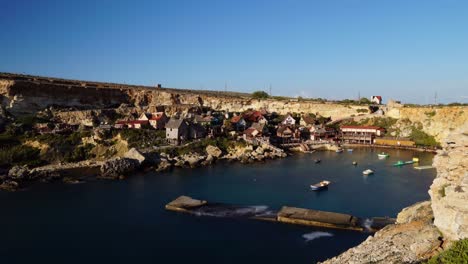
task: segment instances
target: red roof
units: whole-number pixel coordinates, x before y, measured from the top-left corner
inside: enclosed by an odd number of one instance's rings
[[[122,124],[120,125],[131,124],[146,124],[150,122],[146,120],[131,120],[129,121],[117,121],[116,124]]]
[[[358,126],[348,125],[346,126],[342,126],[339,128],[344,129],[368,129],[383,130],[383,128],[375,126]]]
[[[245,113],[244,116],[245,119],[252,122],[256,122],[260,120],[260,119],[264,117],[263,116],[261,112],[259,111],[252,111],[254,112]]]
[[[238,123],[241,119],[243,117],[239,116],[235,116],[233,117],[232,117],[230,121],[232,122],[230,123]]]
[[[164,112],[159,112],[155,114],[152,114],[150,119],[148,120],[155,120],[155,121],[159,120],[164,116]]]
[[[251,135],[257,130],[254,128],[249,128],[243,132],[245,133],[243,134]]]

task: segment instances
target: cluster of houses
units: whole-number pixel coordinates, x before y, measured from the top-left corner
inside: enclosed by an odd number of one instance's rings
[[[281,118],[274,113],[270,113],[263,109],[261,110],[252,110],[241,113],[217,112],[208,112],[205,114],[200,114],[192,113],[184,115],[179,114],[169,118],[164,112],[148,113],[144,113],[134,120],[121,120],[116,122],[114,127],[118,129],[155,129],[160,130],[165,129],[167,141],[174,144],[178,144],[188,140],[209,137],[213,138],[222,135],[242,136],[245,139],[263,138],[273,142],[282,143],[298,142],[311,140],[314,141],[336,141],[337,130],[325,126],[325,123],[332,119],[318,119],[310,115],[296,116],[289,114]]]
[[[374,126],[341,126],[338,130],[327,125],[332,119],[314,115],[304,114],[300,115],[290,114],[279,116],[275,113],[270,113],[264,109],[247,111],[243,113],[221,112],[208,111],[204,114],[199,111],[185,114],[176,114],[170,118],[161,108],[161,111],[152,113],[143,113],[135,119],[125,120],[117,120],[113,126],[106,124],[101,124],[98,128],[109,129],[147,129],[164,130],[167,142],[173,144],[179,144],[193,139],[214,138],[223,135],[235,136],[250,140],[261,138],[275,144],[281,144],[311,142],[337,142],[363,144],[372,144],[391,145],[414,146],[414,142],[407,139],[400,139],[384,138],[385,129]],[[38,124],[36,131],[42,134],[51,133],[65,133],[74,131],[78,128],[66,124],[56,123],[52,124]],[[381,96],[373,96],[372,101],[381,103]]]

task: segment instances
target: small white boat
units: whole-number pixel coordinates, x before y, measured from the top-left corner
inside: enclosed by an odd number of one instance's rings
[[[355,160],[354,162],[353,160],[352,165],[357,166],[357,162]]]
[[[384,152],[381,153],[380,154],[379,152],[378,157],[382,159],[385,158],[389,157],[389,154]]]
[[[353,152],[353,149],[347,149],[347,152]]]
[[[315,191],[317,191],[321,190],[326,189],[331,182],[329,181],[323,180],[325,181],[322,181],[316,184],[310,185],[310,188]]]
[[[336,152],[337,153],[342,153],[343,151],[343,149],[339,148],[341,149],[337,149]]]
[[[375,174],[374,173],[374,171],[370,169],[366,169],[368,170],[364,170],[363,173],[365,175]]]

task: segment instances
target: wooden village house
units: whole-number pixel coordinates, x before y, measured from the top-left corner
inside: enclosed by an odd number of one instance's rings
[[[373,144],[375,138],[383,135],[385,129],[375,126],[340,126],[341,134],[340,136],[342,141],[346,143],[354,143]]]
[[[232,117],[230,120],[232,126],[235,131],[244,131],[246,127],[246,122],[242,116],[239,115]]]
[[[283,120],[281,123],[282,125],[287,126],[294,126],[296,123],[296,121],[289,113]]]
[[[189,124],[186,120],[182,119],[178,119],[172,118],[166,123],[165,127],[166,131],[166,137],[167,141],[174,144],[178,144],[188,139],[189,137]]]
[[[144,121],[148,121],[150,126],[154,128],[155,129],[164,129],[165,127],[165,125],[169,119],[165,113],[166,112],[157,112],[151,114],[145,113],[141,114],[138,120]]]

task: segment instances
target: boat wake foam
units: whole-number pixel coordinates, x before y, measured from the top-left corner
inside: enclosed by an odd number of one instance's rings
[[[362,225],[367,231],[371,231],[372,223],[373,225],[373,220],[368,218],[366,218],[363,223]]]
[[[321,237],[332,237],[333,235],[332,233],[324,232],[313,232],[302,235],[302,236],[305,240],[305,242],[309,242],[313,240],[317,239]]]

